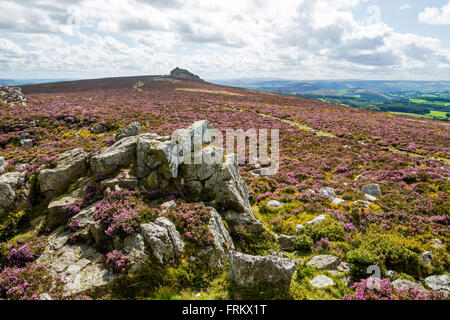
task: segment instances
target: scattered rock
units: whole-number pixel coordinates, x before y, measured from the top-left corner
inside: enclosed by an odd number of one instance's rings
[[[285,203],[275,200],[271,200],[267,202],[267,207],[274,208],[278,208],[283,206],[284,204]]]
[[[279,235],[277,238],[277,241],[281,251],[294,252],[295,242],[296,237],[294,236],[283,235]]]
[[[236,226],[240,226],[244,228],[246,232],[256,234],[261,233],[265,231],[265,229],[261,221],[257,220],[252,214],[244,213],[238,213],[234,211],[227,211],[224,216],[224,218],[230,228],[235,228]]]
[[[94,134],[98,134],[103,133],[108,131],[108,128],[104,125],[100,123],[96,123],[90,130],[90,132]]]
[[[432,239],[429,241],[431,242],[433,247],[436,248],[440,248],[444,246],[443,242],[439,239],[436,238]]]
[[[322,222],[326,220],[326,215],[324,214],[322,214],[313,219],[309,221],[304,223],[305,224],[300,224],[296,225],[296,229],[299,230],[305,227],[305,225],[313,224],[313,225],[322,223]]]
[[[351,269],[351,267],[350,263],[345,262],[341,262],[337,268],[337,271],[342,272],[349,272]]]
[[[363,207],[368,208],[370,207],[370,202],[362,200],[358,200],[353,202],[355,204],[361,204]]]
[[[281,258],[277,256],[254,256],[233,251],[230,253],[230,262],[229,273],[230,279],[238,285],[244,287],[253,287],[259,285],[266,285],[275,286],[280,288],[287,292],[289,289],[293,273],[295,272],[296,266],[294,261],[288,258]]]
[[[410,288],[413,288],[425,291],[425,288],[421,284],[414,282],[410,280],[404,279],[398,279],[392,282],[393,287],[397,290],[406,290]]]
[[[21,90],[21,88],[17,87],[0,87],[0,100],[2,101],[9,106],[13,106],[17,105],[26,106],[27,99],[24,96]]]
[[[68,196],[58,199],[54,200],[48,205],[48,209],[47,222],[46,222],[48,230],[53,230],[54,228],[66,223],[70,217],[67,211],[66,207],[76,205],[79,200],[78,198],[75,198]]]
[[[446,275],[433,275],[435,276],[430,276],[424,279],[427,286],[431,288],[433,290],[437,290],[450,291],[450,276]]]
[[[93,154],[90,159],[91,168],[94,173],[95,174],[99,173],[105,175],[105,176],[110,174],[122,167],[128,167],[136,157],[136,153],[137,137],[132,136],[122,139],[111,146]]]
[[[424,264],[433,264],[433,252],[431,251],[425,251],[427,252],[423,252],[421,256],[421,259]]]
[[[367,180],[367,176],[366,178],[365,176],[361,174],[359,175],[354,179],[358,181],[364,180]]]
[[[83,149],[78,148],[64,153],[59,157],[57,166],[52,169],[45,169],[40,171],[37,178],[41,193],[50,198],[57,196],[65,192],[71,183],[75,182],[77,179],[85,174],[87,169],[86,164],[87,156]]]
[[[396,274],[397,273],[393,270],[387,270],[386,272],[386,276],[389,280],[393,280]]]
[[[318,255],[313,257],[307,264],[321,270],[336,270],[341,263],[341,260],[337,257],[333,255],[327,254],[325,255]]]
[[[162,212],[166,212],[171,210],[176,209],[177,206],[175,201],[173,200],[165,202],[160,206]]]
[[[362,187],[361,190],[366,194],[377,197],[378,196],[382,196],[381,190],[379,185],[375,183],[371,183],[373,184],[369,184]]]
[[[338,205],[346,201],[340,198],[334,198],[332,202],[332,204]]]
[[[139,135],[140,131],[140,125],[138,122],[134,122],[124,127],[119,129],[115,137],[116,141],[118,141],[124,138],[135,136]]]
[[[336,197],[335,190],[332,188],[328,187],[324,187],[319,190],[319,194],[326,198],[330,200],[334,200],[337,196]]]
[[[317,275],[317,276],[310,280],[311,287],[312,286],[318,288],[323,288],[334,285],[334,281],[330,278],[324,275]]]
[[[370,201],[376,201],[377,199],[377,198],[371,195],[367,194],[365,194],[365,198]]]

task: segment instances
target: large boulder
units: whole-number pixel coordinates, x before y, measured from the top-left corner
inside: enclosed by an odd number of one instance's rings
[[[30,198],[30,192],[28,187],[25,182],[25,173],[21,172],[12,172],[10,173],[6,173],[0,176],[0,217],[4,214],[13,211],[17,211],[25,208],[29,204]]]
[[[336,270],[341,263],[341,260],[337,257],[333,255],[327,254],[325,255],[318,255],[313,257],[307,264],[321,270]]]
[[[289,289],[292,277],[296,269],[296,265],[294,261],[288,258],[283,258],[271,255],[267,256],[254,256],[233,251],[230,253],[230,259],[229,272],[230,280],[243,287],[252,287],[262,285],[266,285],[278,287],[287,292]]]
[[[132,136],[130,137],[124,138],[117,142],[111,146],[93,154],[90,159],[91,169],[95,174],[99,174],[108,175],[116,171],[122,167],[127,167],[135,160],[136,156],[137,136]]]
[[[70,206],[74,206],[78,203],[79,199],[68,196],[57,199],[50,202],[48,206],[47,224],[47,228],[50,230],[67,222],[70,217],[69,215],[68,208]]]
[[[115,137],[116,141],[118,141],[124,138],[128,137],[135,136],[139,135],[140,131],[140,125],[138,122],[134,122],[124,127],[119,129]]]
[[[45,169],[40,171],[37,178],[41,193],[50,198],[57,196],[65,192],[71,183],[72,183],[85,174],[87,169],[86,164],[87,156],[83,149],[77,148],[64,153],[59,157],[57,166],[52,169]]]
[[[361,189],[364,193],[374,197],[381,196],[382,196],[381,190],[379,185],[375,183],[371,183],[373,184],[368,184],[363,186]]]
[[[181,239],[180,235],[173,224],[168,220],[166,218],[160,217],[153,223],[148,223],[140,225],[140,232],[148,245],[153,255],[161,264],[173,262],[181,256],[184,247],[184,243]]]
[[[430,276],[424,279],[427,286],[434,290],[439,290],[446,291],[450,292],[450,276],[446,275],[433,275],[435,276]]]

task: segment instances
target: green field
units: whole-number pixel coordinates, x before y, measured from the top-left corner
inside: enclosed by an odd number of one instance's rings
[[[422,99],[410,99],[411,102],[419,104],[428,104],[444,106],[450,106],[450,102],[434,101],[430,101]]]
[[[400,115],[404,115],[418,118],[422,118],[438,120],[443,120],[448,119],[447,117],[447,113],[442,111],[429,111],[431,112],[425,115],[412,113],[400,112],[388,112],[390,113]]]

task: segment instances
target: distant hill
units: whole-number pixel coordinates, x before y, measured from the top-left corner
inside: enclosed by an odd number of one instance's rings
[[[51,83],[72,80],[70,79],[0,79],[0,85],[1,87],[12,86],[16,86],[32,84]]]

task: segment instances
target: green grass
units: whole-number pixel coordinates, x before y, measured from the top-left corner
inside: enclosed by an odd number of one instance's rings
[[[450,106],[450,102],[434,101],[430,101],[422,99],[410,99],[411,102],[419,104],[428,104],[433,105],[446,106]]]
[[[434,119],[439,120],[443,120],[447,119],[447,112],[441,111],[430,111],[430,113],[423,115],[424,114],[419,114],[400,112],[390,112],[388,113],[399,115],[404,115],[413,117],[418,118]]]

